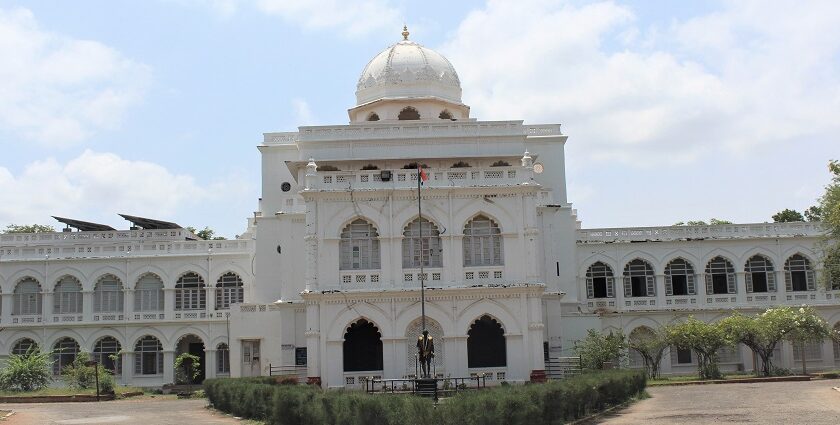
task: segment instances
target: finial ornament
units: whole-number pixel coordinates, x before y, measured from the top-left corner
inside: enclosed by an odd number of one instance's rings
[[[402,33],[401,33],[404,39],[404,40],[408,40],[409,32],[407,28],[407,25],[404,25]]]

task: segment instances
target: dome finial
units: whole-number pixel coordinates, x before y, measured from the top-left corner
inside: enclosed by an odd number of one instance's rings
[[[404,40],[408,40],[409,32],[407,28],[407,25],[404,24],[403,30],[402,33],[401,33],[404,39]]]

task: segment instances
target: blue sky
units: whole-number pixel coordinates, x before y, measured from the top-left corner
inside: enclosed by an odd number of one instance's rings
[[[463,82],[464,100],[478,119],[522,119],[530,123],[562,123],[566,134],[569,196],[585,226],[667,225],[680,220],[717,218],[760,223],[782,208],[803,209],[812,204],[828,179],[827,160],[840,157],[840,27],[840,9],[835,2],[698,2],[469,1],[445,2],[228,0],[83,1],[5,1],[0,4],[0,165],[0,223],[53,223],[49,215],[63,215],[127,227],[115,213],[147,215],[198,227],[209,226],[230,237],[242,232],[259,196],[259,145],[262,132],[294,130],[300,124],[345,124],[359,72],[373,55],[398,39],[403,21],[409,25],[414,40],[441,51],[453,62]]]

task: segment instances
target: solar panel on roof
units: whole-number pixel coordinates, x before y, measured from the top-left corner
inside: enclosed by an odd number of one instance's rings
[[[56,220],[70,227],[75,228],[80,231],[112,231],[117,230],[112,227],[107,225],[79,220],[61,217],[53,216]]]
[[[158,229],[180,229],[183,227],[175,223],[153,219],[123,214],[119,214],[120,216],[129,221],[135,226],[145,229],[153,230]]]

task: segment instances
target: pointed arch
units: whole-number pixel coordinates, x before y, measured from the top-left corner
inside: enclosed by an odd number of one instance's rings
[[[624,293],[624,297],[651,297],[656,295],[655,273],[652,265],[649,261],[639,258],[635,258],[626,264],[623,271]]]
[[[676,257],[669,261],[664,268],[665,292],[666,296],[696,295],[696,271],[692,263],[682,257]]]
[[[339,270],[372,270],[380,268],[380,250],[379,233],[376,227],[369,221],[363,218],[359,217],[344,226],[340,235],[339,250]]]
[[[597,261],[589,266],[585,274],[586,288],[587,298],[593,299],[598,298],[615,298],[615,282],[613,270],[607,263]]]
[[[813,266],[810,260],[803,255],[797,253],[787,258],[784,265],[785,280],[786,290],[791,292],[794,291],[816,291],[816,280]]]
[[[82,286],[78,278],[70,274],[65,274],[57,280],[53,292],[53,314],[80,314],[83,310],[83,301]]]
[[[204,278],[199,274],[193,271],[189,271],[182,274],[176,282],[175,289],[175,311],[198,310],[204,310],[206,307],[206,294]]]
[[[139,312],[164,311],[164,281],[155,273],[151,272],[147,272],[139,276],[135,284],[134,299],[134,310]]]
[[[734,266],[730,260],[723,256],[719,255],[712,258],[706,263],[705,270],[705,281],[707,294],[733,294],[737,292],[735,272]]]
[[[39,281],[29,276],[24,276],[16,283],[13,295],[13,306],[12,315],[16,316],[29,315],[42,315],[43,295],[41,286]]]
[[[145,335],[137,339],[133,346],[134,352],[134,375],[139,376],[162,375],[164,370],[163,361],[164,357],[163,346],[161,342],[157,337],[150,335]]]
[[[243,280],[237,273],[231,272],[227,272],[219,277],[216,282],[215,293],[215,309],[220,310],[229,309],[231,304],[242,303],[244,300],[244,291]]]
[[[371,371],[378,371],[383,370],[383,350],[382,335],[378,327],[373,323],[363,318],[359,318],[347,327],[343,338],[344,340],[342,348],[343,352],[343,371],[348,372]]]
[[[463,230],[464,235],[462,240],[463,250],[463,267],[482,266],[499,266],[504,264],[504,251],[503,240],[499,224],[488,216],[483,214],[478,214],[466,223]]]
[[[52,367],[53,375],[60,375],[63,369],[71,364],[75,361],[76,357],[80,351],[80,346],[76,339],[69,337],[62,337],[55,342],[52,347],[52,353],[51,355],[53,364]]]
[[[121,374],[122,368],[122,357],[120,353],[122,349],[122,345],[116,337],[109,335],[98,338],[95,342],[91,354],[91,359],[98,362],[104,369],[109,371],[113,374],[117,375]]]
[[[421,118],[420,114],[418,110],[412,106],[405,106],[399,113],[397,119],[400,120],[420,120]]]
[[[123,312],[124,308],[124,290],[122,282],[115,274],[107,273],[99,277],[96,281],[94,288],[94,297],[93,312]]]
[[[756,293],[772,292],[776,292],[776,283],[774,267],[772,260],[767,256],[763,254],[754,254],[746,260],[744,267],[745,289],[747,293],[758,292]]]
[[[442,267],[442,245],[440,236],[440,232],[437,225],[424,217],[417,217],[406,225],[403,229],[402,250],[402,264],[403,268],[418,268],[422,266],[433,268],[437,268]]]
[[[471,323],[467,336],[467,346],[468,368],[507,367],[506,341],[504,328],[500,322],[488,314],[484,314]]]
[[[22,356],[27,355],[34,353],[40,352],[40,348],[38,344],[34,339],[27,337],[21,337],[16,340],[11,346],[9,354],[14,355]]]

